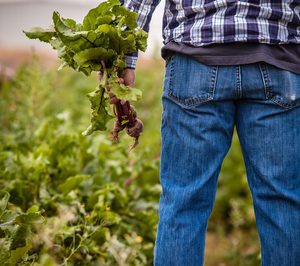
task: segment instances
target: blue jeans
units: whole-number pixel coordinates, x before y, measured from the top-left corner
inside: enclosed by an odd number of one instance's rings
[[[203,266],[207,223],[214,204],[218,177],[223,160],[230,147],[234,128],[236,127],[244,158],[248,182],[252,195],[257,227],[261,244],[262,266],[300,266],[300,75],[278,68],[264,62],[234,66],[208,66],[182,54],[175,54],[171,58],[166,67],[162,99],[163,108],[161,128],[161,136],[162,140],[160,178],[162,189],[159,204],[159,220],[154,251],[154,266]]]

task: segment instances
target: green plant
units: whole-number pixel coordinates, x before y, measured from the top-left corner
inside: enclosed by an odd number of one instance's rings
[[[86,265],[146,265],[151,262],[157,221],[157,203],[161,187],[157,183],[159,161],[151,156],[148,149],[141,149],[134,153],[127,154],[124,141],[112,146],[112,141],[102,134],[92,137],[83,137],[80,133],[82,127],[87,121],[78,102],[89,88],[89,83],[96,81],[91,77],[83,87],[82,77],[78,74],[64,70],[64,76],[52,71],[45,72],[36,61],[29,65],[22,67],[13,81],[0,89],[0,119],[2,126],[0,132],[0,188],[10,194],[9,211],[13,210],[19,215],[34,211],[43,210],[42,214],[45,220],[42,224],[32,224],[25,239],[29,244],[25,246],[11,265]],[[13,260],[14,255],[7,244],[12,238],[8,234],[4,238],[0,238],[6,248],[2,251],[6,259]],[[58,89],[53,92],[52,87]],[[14,228],[19,224],[13,224]]]
[[[114,140],[118,140],[118,134],[122,129],[126,128],[127,134],[135,138],[135,142],[132,148],[136,146],[140,135],[143,129],[143,125],[139,119],[137,119],[135,110],[129,103],[129,101],[137,101],[141,96],[141,91],[135,88],[131,88],[119,82],[119,77],[125,67],[125,54],[140,50],[145,51],[147,42],[147,33],[138,27],[136,21],[137,17],[137,13],[127,10],[118,0],[109,0],[90,10],[84,18],[82,23],[77,23],[71,19],[63,19],[58,12],[53,12],[53,25],[46,29],[39,28],[35,28],[30,31],[25,32],[26,36],[32,39],[36,39],[51,44],[52,48],[56,50],[62,63],[59,69],[68,66],[86,75],[90,75],[92,71],[101,71],[103,75],[100,85],[92,92],[88,94],[91,105],[91,124],[83,134],[88,136],[97,130],[106,130],[106,126],[107,122],[116,116],[117,118],[112,134]],[[110,107],[109,103],[114,104],[114,110]]]
[[[33,240],[35,228],[34,226],[41,224],[45,222],[45,220],[37,206],[33,206],[28,209],[26,213],[22,212],[19,208],[8,203],[10,195],[7,191],[0,191],[0,261],[1,265],[6,266],[12,266],[17,265],[21,261],[24,263],[30,260],[29,251],[33,245]]]

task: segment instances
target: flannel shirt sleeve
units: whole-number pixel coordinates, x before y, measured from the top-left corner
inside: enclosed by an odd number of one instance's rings
[[[156,7],[160,2],[160,0],[120,0],[121,4],[128,10],[137,12],[138,15],[137,20],[138,28],[140,28],[146,31],[147,32],[149,32],[149,25],[154,11]],[[138,56],[138,52],[134,52],[125,55],[126,67],[129,68],[135,69],[136,67],[137,60]]]

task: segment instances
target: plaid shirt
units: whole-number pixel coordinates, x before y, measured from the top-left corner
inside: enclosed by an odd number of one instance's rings
[[[163,20],[163,43],[165,44],[171,41],[178,42],[195,46],[203,46],[215,43],[246,42],[256,42],[272,44],[300,43],[300,0],[165,0],[165,8]],[[127,9],[138,12],[138,26],[148,32],[149,30],[149,24],[153,13],[160,0],[121,0],[121,2]],[[127,67],[135,68],[137,59],[137,52],[126,56]]]

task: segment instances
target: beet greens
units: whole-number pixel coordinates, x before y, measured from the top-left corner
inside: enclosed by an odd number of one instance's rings
[[[91,124],[82,134],[89,135],[98,130],[103,131],[107,129],[106,124],[112,119],[116,119],[113,131],[111,133],[112,139],[118,141],[118,133],[125,128],[128,135],[135,138],[135,142],[131,148],[135,147],[138,143],[138,139],[143,129],[143,124],[137,117],[136,112],[130,102],[139,100],[142,96],[142,92],[135,88],[131,88],[119,82],[119,76],[126,67],[125,60],[125,54],[140,50],[145,52],[147,44],[147,33],[138,27],[136,21],[137,17],[137,13],[128,10],[122,6],[119,0],[110,0],[100,4],[95,8],[90,10],[84,18],[82,24],[78,23],[71,19],[63,19],[58,12],[53,12],[53,25],[46,29],[37,27],[29,31],[23,32],[31,39],[38,39],[49,44],[57,51],[62,63],[59,69],[68,66],[79,72],[81,72],[88,76],[94,71],[102,72],[102,78],[98,87],[88,95],[91,105]]]

